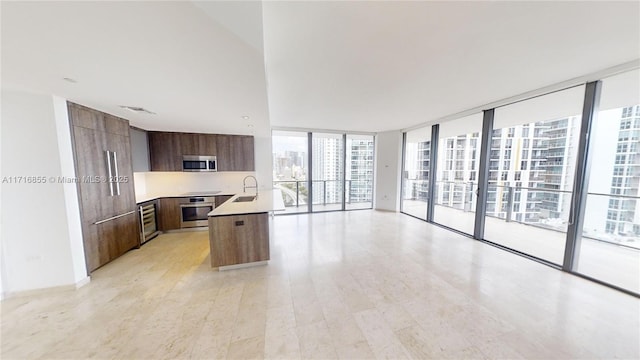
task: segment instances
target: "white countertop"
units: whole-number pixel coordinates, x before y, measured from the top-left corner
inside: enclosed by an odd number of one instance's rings
[[[272,190],[260,190],[257,197],[254,201],[246,202],[233,202],[238,196],[248,196],[255,195],[252,193],[241,193],[236,195],[209,213],[208,216],[217,216],[234,215],[260,213],[275,211],[285,211],[285,206],[283,200],[281,191],[277,188]]]
[[[175,193],[153,194],[136,194],[135,198],[137,204],[161,198],[189,197],[200,196],[214,196],[227,195],[231,196],[236,195],[233,193],[223,192],[219,190],[204,190],[200,191],[191,192],[183,193]]]

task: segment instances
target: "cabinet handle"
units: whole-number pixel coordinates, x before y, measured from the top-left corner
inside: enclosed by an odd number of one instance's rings
[[[135,213],[135,210],[132,210],[132,211],[122,214],[115,216],[99,221],[95,222],[94,225],[97,225],[110,221]]]
[[[120,196],[120,187],[119,183],[120,183],[118,168],[117,154],[114,150],[113,155],[114,161],[115,177],[116,195],[119,196]]]
[[[110,196],[114,196],[114,192],[112,180],[112,171],[111,156],[111,152],[108,150],[106,150],[107,164],[108,176],[109,178],[107,179],[109,184]]]

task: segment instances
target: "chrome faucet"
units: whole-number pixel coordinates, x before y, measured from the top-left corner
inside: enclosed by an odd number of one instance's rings
[[[257,180],[254,176],[250,175],[247,175],[243,180],[243,192],[246,193],[246,189],[249,188],[255,188],[256,196],[258,193],[258,184]],[[247,186],[246,181],[249,178],[253,178],[255,185],[253,186]]]

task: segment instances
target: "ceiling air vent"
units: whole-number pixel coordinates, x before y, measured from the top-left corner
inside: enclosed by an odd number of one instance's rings
[[[153,112],[141,107],[133,106],[125,106],[121,105],[120,107],[124,109],[128,110],[135,113],[146,113],[152,115],[153,115],[157,114]]]

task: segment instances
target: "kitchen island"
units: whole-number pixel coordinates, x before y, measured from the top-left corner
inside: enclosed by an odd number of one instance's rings
[[[215,209],[208,214],[210,251],[211,255],[211,266],[220,270],[226,270],[241,267],[260,265],[266,264],[270,257],[269,250],[269,213],[276,211],[281,211],[285,209],[280,190],[260,191],[256,197],[252,198],[255,194],[237,194]]]

